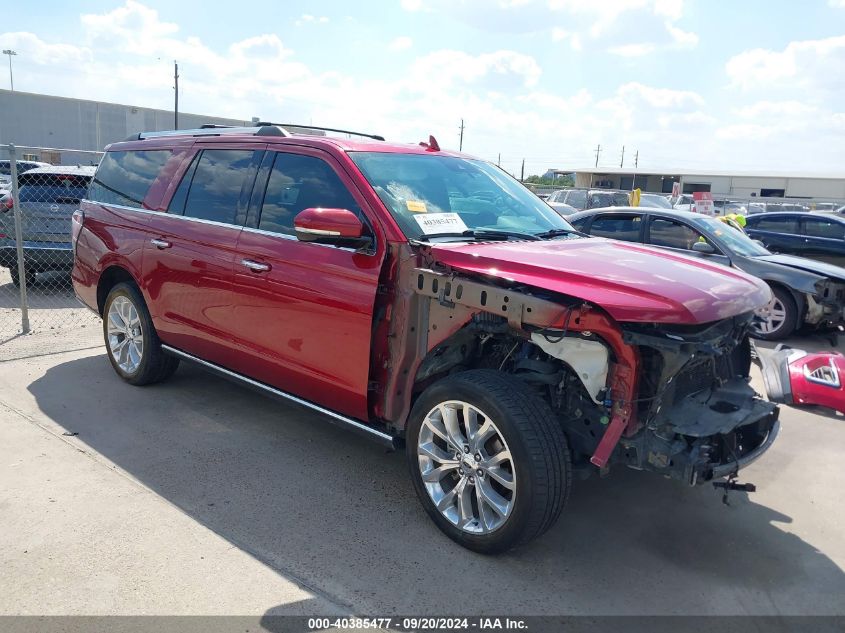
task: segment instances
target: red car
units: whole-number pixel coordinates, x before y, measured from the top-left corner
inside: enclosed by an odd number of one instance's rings
[[[252,388],[315,409],[331,421],[393,446],[405,444],[413,483],[427,512],[446,535],[477,552],[499,552],[533,539],[554,524],[565,504],[573,477],[624,465],[674,478],[691,485],[732,475],[766,451],[778,433],[777,406],[761,400],[748,384],[750,353],[747,333],[754,311],[770,301],[767,285],[738,271],[636,245],[583,236],[527,189],[492,164],[439,148],[434,138],[418,145],[393,144],[362,134],[358,140],[291,133],[284,126],[263,125],[253,128],[218,128],[146,134],[109,146],[73,225],[74,288],[81,301],[102,315],[108,357],[119,377],[142,386],[166,379],[186,359]]]

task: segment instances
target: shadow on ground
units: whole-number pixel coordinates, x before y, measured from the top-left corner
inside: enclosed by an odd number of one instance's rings
[[[566,614],[669,613],[836,613],[845,592],[845,574],[831,559],[789,531],[792,518],[738,495],[727,508],[711,488],[690,489],[647,473],[619,469],[608,478],[576,482],[565,516],[549,534],[524,549],[496,558],[470,554],[442,536],[426,517],[414,495],[402,456],[327,424],[312,412],[273,401],[184,364],[169,383],[147,388],[130,387],[117,378],[102,354],[56,365],[28,386],[43,413],[200,523],[261,560],[316,587],[361,613],[479,613]]]

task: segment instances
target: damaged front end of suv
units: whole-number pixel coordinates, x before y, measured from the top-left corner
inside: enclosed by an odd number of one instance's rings
[[[592,302],[502,280],[472,278],[452,270],[408,269],[413,293],[396,303],[397,311],[411,317],[405,330],[393,330],[391,358],[405,358],[387,375],[383,413],[387,418],[404,416],[402,393],[418,393],[444,376],[469,369],[488,368],[508,374],[531,386],[553,409],[567,437],[576,474],[606,473],[613,464],[652,471],[693,486],[725,477],[730,479],[770,448],[779,431],[777,406],[761,399],[749,384],[751,359],[748,335],[754,310],[702,325],[620,323]]]
[[[624,341],[638,348],[642,368],[636,408],[641,427],[639,431],[620,442],[617,459],[631,467],[655,471],[692,485],[722,477],[731,477],[762,455],[774,442],[779,430],[777,406],[759,397],[750,384],[751,349],[747,333],[752,319],[749,313],[702,327],[680,327],[628,324],[624,326]]]

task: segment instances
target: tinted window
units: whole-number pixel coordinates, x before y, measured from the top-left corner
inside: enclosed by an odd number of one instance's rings
[[[684,224],[675,221],[663,219],[653,219],[649,228],[650,239],[649,244],[656,246],[660,246],[680,249],[691,250],[694,243],[698,241],[704,241],[700,233],[692,228]]]
[[[253,160],[254,152],[250,150],[205,150],[201,154],[191,181],[184,211],[185,216],[223,223],[234,224],[242,189]]]
[[[168,150],[106,152],[98,168],[88,194],[89,199],[100,202],[140,208],[153,181],[172,153]]]
[[[837,239],[841,239],[845,238],[845,225],[834,221],[819,219],[811,219],[809,218],[805,220],[805,232],[807,236],[828,238]]]
[[[184,213],[185,205],[197,163],[199,162],[199,153],[192,161],[185,173],[181,181],[168,206],[168,212],[180,215]]]
[[[350,193],[333,170],[322,160],[314,157],[282,153],[277,153],[270,175],[264,199],[258,228],[262,230],[294,235],[294,218],[301,210],[318,207],[347,209],[361,215],[359,207]]]
[[[792,234],[798,234],[798,222],[797,218],[787,217],[762,217],[753,223],[754,224],[748,228],[752,228],[764,231],[768,231]]]
[[[583,209],[586,204],[586,199],[587,195],[585,191],[570,191],[566,197],[566,203],[576,208]]]
[[[21,203],[30,202],[40,202],[56,204],[78,204],[81,199],[85,197],[91,178],[87,176],[58,174],[22,174],[19,179],[20,193],[20,199]]]
[[[597,236],[605,237],[627,241],[639,241],[640,237],[640,228],[642,224],[642,216],[638,215],[624,214],[604,214],[595,218],[591,226],[590,233]]]

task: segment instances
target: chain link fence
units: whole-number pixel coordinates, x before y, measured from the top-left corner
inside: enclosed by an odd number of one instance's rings
[[[84,197],[102,153],[50,148],[17,147],[13,145],[0,145],[0,344],[7,343],[23,334],[52,332],[70,328],[95,328],[98,324],[98,318],[75,299],[70,277],[73,260],[71,235],[73,214]]]

